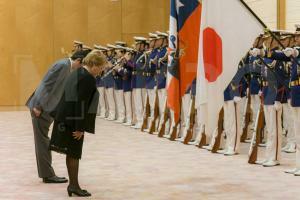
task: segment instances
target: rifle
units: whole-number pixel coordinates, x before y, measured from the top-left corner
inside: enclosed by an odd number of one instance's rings
[[[202,134],[201,139],[199,143],[198,147],[201,148],[206,145],[206,139],[205,128],[203,128],[203,130],[201,134],[201,136]]]
[[[177,132],[178,126],[180,123],[180,119],[173,128],[172,131],[170,138],[171,141],[175,141],[175,140],[177,137]]]
[[[245,142],[246,138],[247,140],[248,131],[248,127],[250,123],[251,119],[251,98],[250,89],[249,92],[247,96],[247,103],[244,114],[245,118],[244,116],[244,128],[243,126],[242,134],[240,140],[241,142]]]
[[[258,147],[260,143],[261,138],[261,134],[263,130],[264,124],[264,114],[263,107],[262,103],[261,103],[258,114],[257,115],[255,123],[255,130],[253,133],[253,134],[250,146],[249,152],[249,156],[248,163],[251,164],[255,164],[256,160],[257,162]]]
[[[158,99],[158,95],[156,90],[155,104],[154,111],[154,117],[151,122],[149,130],[149,134],[153,134],[156,130],[156,122],[159,116],[159,110]]]
[[[217,152],[219,149],[221,142],[221,136],[224,129],[224,124],[223,126],[224,118],[224,109],[223,106],[219,113],[218,123],[218,127],[217,129],[218,133],[215,139],[215,143],[213,144],[212,153],[217,153]]]
[[[194,131],[193,130],[195,122],[196,109],[195,108],[195,96],[192,96],[192,99],[190,107],[190,112],[189,112],[190,114],[189,119],[190,117],[189,123],[189,127],[187,131],[187,133],[184,139],[184,144],[188,144],[188,142],[192,139]]]
[[[142,125],[141,130],[142,131],[143,131],[147,128],[148,124],[148,118],[150,114],[150,109],[149,98],[147,94],[145,109],[144,110],[144,116]]]
[[[159,130],[158,131],[158,137],[163,137],[164,133],[165,135],[165,130],[167,121],[169,118],[169,108],[167,106],[167,102],[165,105],[163,121],[161,124],[161,126]]]
[[[117,74],[116,70],[117,72],[117,70],[122,68],[125,64],[127,62],[125,58],[123,56],[122,58],[113,64],[109,64],[112,66],[108,66],[108,70],[104,73],[102,77],[105,78],[112,74],[113,76]]]

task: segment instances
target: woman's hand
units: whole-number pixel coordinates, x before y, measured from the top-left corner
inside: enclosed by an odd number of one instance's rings
[[[74,134],[73,135],[74,139],[79,140],[83,137],[84,133],[85,132],[76,131],[72,133]]]

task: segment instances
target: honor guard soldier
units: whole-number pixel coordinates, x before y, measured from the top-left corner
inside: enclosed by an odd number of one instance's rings
[[[132,125],[132,117],[133,119],[132,110],[132,73],[134,65],[133,60],[134,50],[132,49],[127,47],[126,50],[126,52],[124,56],[125,60],[123,66],[118,70],[118,74],[121,75],[123,82],[123,88],[124,98],[126,110],[126,119],[123,125],[130,126]]]
[[[143,37],[134,37],[136,49],[136,53],[133,59],[134,65],[134,67],[132,73],[132,80],[133,98],[136,121],[134,126],[132,127],[136,129],[141,129],[143,121],[143,112],[145,104],[144,99],[145,101],[145,78],[143,75],[144,70],[146,65],[146,61],[145,46],[147,39]]]
[[[145,50],[146,52],[149,51],[150,47],[150,41],[148,40],[146,40],[145,46]]]
[[[107,52],[107,57],[108,65],[107,69],[106,69],[102,79],[103,79],[105,86],[105,95],[107,99],[108,107],[108,113],[107,120],[112,121],[116,119],[116,110],[115,106],[114,89],[114,78],[112,72],[113,65],[115,61],[114,60],[115,48],[117,48],[113,45],[109,44],[107,44],[108,51]]]
[[[270,167],[275,166],[280,164],[281,149],[282,129],[281,121],[282,109],[282,103],[286,103],[287,99],[284,93],[284,82],[283,63],[272,58],[267,57],[269,53],[274,53],[278,48],[278,42],[270,36],[264,36],[266,40],[264,41],[265,45],[268,49],[268,51],[261,49],[254,49],[250,52],[255,54],[258,56],[264,57],[262,65],[262,94],[264,107],[264,111],[267,133],[267,144],[266,149],[265,160],[255,162],[258,164],[261,164],[265,167]]]
[[[166,103],[166,82],[167,74],[168,54],[167,50],[168,46],[168,34],[166,33],[161,32],[157,31],[156,33],[160,39],[159,38],[157,42],[161,44],[158,53],[158,60],[156,73],[157,91],[158,98],[159,114],[159,123],[160,121],[159,128],[162,125],[164,116],[164,111]]]
[[[283,106],[282,117],[283,121],[284,133],[287,139],[287,141],[286,145],[282,148],[282,151],[288,153],[295,153],[296,151],[296,141],[294,127],[294,120],[293,115],[290,114],[293,112],[290,102],[291,104],[290,94],[290,90],[286,89],[285,90],[288,99],[287,102],[282,104]],[[294,36],[290,33],[283,33],[283,34],[280,38],[281,43],[283,44],[285,48],[292,47],[294,46]],[[289,85],[290,80],[291,62],[282,60],[283,62],[285,77],[284,81],[287,86]]]
[[[148,98],[150,107],[150,111],[149,118],[145,120],[147,120],[147,124],[149,125],[150,123],[154,118],[155,107],[156,91],[156,84],[155,75],[157,67],[158,53],[159,47],[160,49],[159,43],[156,42],[159,38],[156,34],[152,33],[149,33],[149,38],[150,42],[149,51],[147,52],[147,56],[146,67],[145,67],[143,75],[145,76],[146,82],[146,98]],[[145,112],[144,115],[146,114]]]
[[[126,60],[124,57],[126,50],[126,48],[122,46],[118,45],[116,45],[116,50],[115,48],[116,54],[115,59],[116,57],[116,62],[113,68],[112,75],[113,73],[114,81],[114,85],[115,99],[117,107],[117,123],[124,123],[125,121],[125,107],[124,102],[123,83],[123,79],[120,73],[119,72],[123,66],[126,62]]]
[[[261,76],[261,72],[260,65],[255,64],[260,61],[259,60],[256,54],[254,57],[253,55],[250,55],[249,60],[249,75],[250,73],[249,89],[251,101],[250,108],[252,117],[250,120],[248,127],[245,127],[250,131],[246,131],[252,133],[253,133],[255,128],[255,123],[261,103],[261,93],[262,95],[261,89],[261,85],[262,81]],[[253,45],[253,48],[262,48],[263,42],[263,38],[262,40],[263,35],[259,35],[261,36],[257,37]],[[249,142],[252,140],[248,139],[248,135],[247,134],[245,142]]]
[[[105,100],[105,84],[103,80],[104,71],[96,77],[96,81],[98,92],[99,90],[99,101],[98,110],[98,114],[100,118],[105,118],[107,114],[108,113],[107,108],[108,107]],[[107,52],[108,50],[107,48],[100,45],[94,45],[94,48],[97,50],[101,51],[103,54],[103,55],[107,56]]]
[[[296,176],[300,176],[300,133],[299,135],[300,129],[300,66],[299,68],[300,58],[299,54],[300,46],[300,30],[295,32],[295,46],[294,48],[290,48],[290,47],[285,49],[281,52],[282,53],[278,52],[273,53],[272,57],[277,58],[275,59],[289,61],[291,62],[290,81],[289,85],[290,87],[290,92],[292,111],[293,111],[294,125],[296,137],[296,167],[290,170],[286,170],[285,172],[288,173],[293,174]]]
[[[242,114],[244,97],[246,96],[246,91],[248,86],[245,77],[245,67],[248,63],[248,56],[247,56],[241,60],[239,64],[237,72],[232,80],[225,90],[224,93],[224,131],[226,135],[226,141],[224,151],[218,151],[222,153],[226,156],[231,156],[239,153],[240,139],[242,127]]]

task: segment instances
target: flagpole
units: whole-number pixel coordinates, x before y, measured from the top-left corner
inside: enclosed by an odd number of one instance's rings
[[[267,26],[257,15],[248,5],[248,4],[243,1],[245,0],[240,0],[240,1],[245,7],[257,20],[265,29],[268,33],[270,33],[273,38],[278,42],[280,46],[284,49],[285,47],[280,40]]]

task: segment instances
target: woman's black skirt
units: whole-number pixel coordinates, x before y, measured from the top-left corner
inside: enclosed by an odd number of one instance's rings
[[[50,150],[55,151],[59,153],[65,154],[73,158],[77,159],[81,159],[84,136],[79,140],[75,139],[74,140],[73,134],[74,130],[72,130],[68,127],[62,122],[59,122],[55,120],[54,123],[52,134],[50,142]]]

